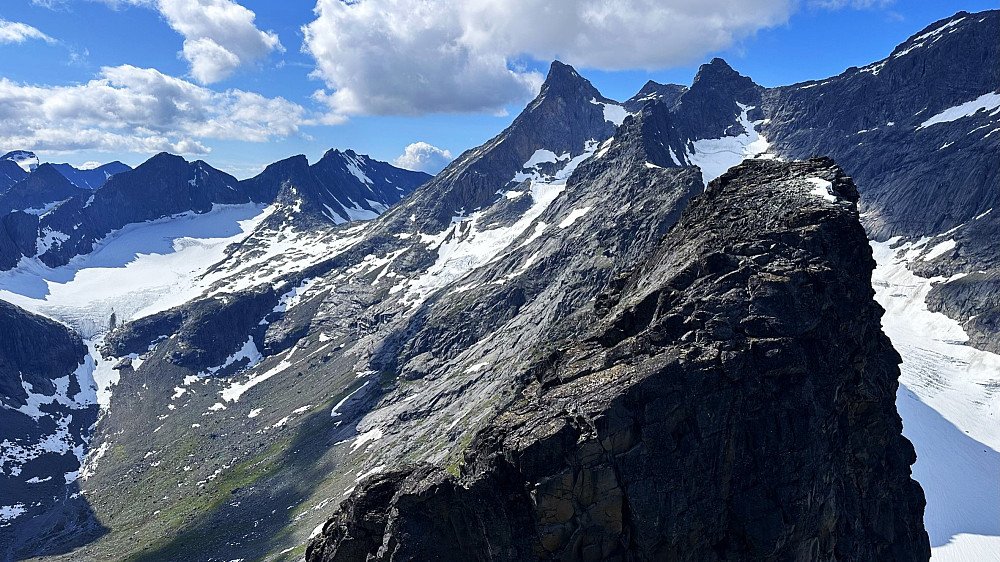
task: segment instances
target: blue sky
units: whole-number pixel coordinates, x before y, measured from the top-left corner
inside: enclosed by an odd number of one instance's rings
[[[314,162],[329,148],[351,149],[385,160],[434,171],[450,157],[485,141],[506,127],[536,90],[552,57],[573,64],[609,98],[624,100],[649,80],[689,84],[699,64],[717,55],[765,87],[823,78],[885,57],[894,46],[934,21],[964,10],[971,12],[995,8],[994,2],[909,0],[704,0],[698,3],[657,0],[620,0],[612,12],[599,0],[465,0],[364,0],[349,4],[331,0],[3,0],[0,11],[0,150],[34,149],[44,161],[81,163],[119,159],[134,166],[161,149],[204,160],[241,178],[252,175],[272,161],[303,152]]]

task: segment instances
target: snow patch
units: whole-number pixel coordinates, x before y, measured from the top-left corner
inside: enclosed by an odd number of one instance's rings
[[[295,306],[300,302],[302,297],[318,280],[318,278],[310,278],[303,281],[298,285],[282,295],[279,299],[279,303],[273,308],[273,312],[285,312]]]
[[[384,436],[382,428],[376,427],[356,436],[351,448],[352,452],[357,450],[367,443],[369,447]]]
[[[582,207],[584,208],[575,209],[562,221],[558,225],[559,229],[564,229],[570,226],[578,219],[582,217],[588,213],[591,207]]]
[[[374,467],[367,471],[357,473],[356,483],[359,483],[363,480],[373,475],[383,472],[387,466],[386,464],[382,464]]]
[[[197,378],[203,378],[214,375],[220,371],[225,369],[240,361],[246,361],[247,365],[240,368],[244,371],[252,368],[261,362],[263,358],[254,341],[252,336],[248,336],[248,338],[241,348],[228,357],[222,365],[208,368],[207,370],[199,373]]]
[[[723,174],[730,168],[740,163],[745,159],[764,155],[771,144],[755,130],[754,124],[748,120],[748,112],[755,107],[738,103],[742,113],[738,117],[740,123],[744,129],[744,133],[736,136],[713,139],[704,139],[693,141],[694,151],[686,150],[687,161],[701,169],[705,185]]]
[[[569,153],[558,156],[552,151],[545,149],[537,149],[532,155],[523,165],[521,169],[528,169],[536,167],[538,164],[547,163],[554,163],[571,158]]]
[[[293,365],[287,359],[297,350],[298,346],[293,346],[275,366],[265,372],[253,376],[245,382],[241,383],[233,383],[228,387],[219,392],[224,400],[228,402],[234,402],[238,401],[242,394],[253,387],[282,372]]]
[[[961,118],[975,115],[977,112],[985,110],[990,111],[1000,108],[1000,94],[993,92],[989,92],[975,99],[947,109],[933,116],[926,120],[917,127],[917,130],[929,127],[936,124],[955,121]]]
[[[370,186],[374,183],[362,170],[361,167],[365,165],[364,161],[359,155],[353,158],[346,154],[342,154],[344,161],[349,172],[361,182]]]
[[[67,200],[59,200],[61,201],[56,201],[45,204],[41,207],[37,208],[30,208],[22,210],[24,213],[38,216],[42,216],[46,214],[59,204],[64,202]]]
[[[409,282],[405,281],[390,290],[390,294],[406,288],[405,300],[410,304],[416,304],[426,299],[431,293],[460,278],[470,271],[493,261],[533,224],[542,213],[566,187],[566,182],[578,165],[595,153],[598,142],[587,141],[584,153],[572,158],[567,154],[557,157],[550,151],[536,151],[534,159],[545,159],[568,160],[565,165],[551,176],[544,176],[536,170],[529,176],[532,205],[513,225],[480,231],[477,224],[484,211],[477,211],[468,216],[461,215],[454,218],[450,227],[436,235],[420,234],[422,241],[428,244],[428,249],[436,249],[438,256],[436,262],[420,277]],[[513,182],[523,181],[515,177]]]
[[[341,416],[342,414],[339,410],[343,405],[355,395],[363,389],[368,386],[371,381],[365,381],[362,385],[355,390],[350,393],[338,402],[332,409],[330,414],[332,418],[336,418]]]
[[[956,242],[953,240],[948,240],[935,245],[926,255],[922,256],[924,261],[930,261],[952,250],[956,247]]]
[[[598,102],[596,98],[592,98],[591,103],[597,105],[602,106],[605,120],[612,123],[616,126],[620,126],[628,115],[627,110],[621,105],[613,103],[606,103]]]
[[[54,231],[49,227],[45,227],[41,232],[39,237],[36,241],[36,255],[40,256],[44,254],[54,246],[59,245],[69,239],[69,235],[59,231]]]
[[[830,202],[837,202],[837,197],[832,192],[832,182],[818,177],[811,177],[806,179],[806,181],[813,185],[813,189],[809,192],[810,194],[824,199]]]
[[[22,515],[26,512],[25,504],[21,503],[16,503],[18,504],[10,505],[0,506],[0,522],[5,523],[10,521]],[[0,525],[1,527],[6,525]]]

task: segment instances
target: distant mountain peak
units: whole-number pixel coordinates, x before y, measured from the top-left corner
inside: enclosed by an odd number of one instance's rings
[[[738,81],[752,84],[752,79],[745,77],[735,70],[722,58],[716,57],[708,63],[701,65],[693,81],[691,88],[694,89],[700,85],[711,84],[716,84],[722,82],[734,82]]]
[[[15,150],[7,153],[0,157],[0,160],[9,160],[18,164],[24,171],[29,172],[33,171],[39,166],[40,162],[38,158],[33,152],[25,150]]]
[[[568,99],[579,99],[586,98],[586,100],[594,99],[599,102],[610,102],[614,101],[605,97],[592,85],[590,81],[580,75],[573,67],[555,59],[551,64],[549,71],[541,88],[539,97],[544,99],[552,95]]]
[[[640,112],[645,104],[658,101],[664,103],[668,108],[673,106],[678,100],[688,89],[686,86],[675,84],[661,84],[650,79],[639,91],[636,95],[623,103],[623,105],[629,112],[634,113]]]

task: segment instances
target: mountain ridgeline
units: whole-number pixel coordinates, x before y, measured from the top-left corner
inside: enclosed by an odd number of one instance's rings
[[[911,269],[946,279],[928,301],[962,321],[981,347],[996,329],[995,242],[998,118],[996,11],[957,15],[927,27],[878,63],[819,82],[764,89],[717,58],[702,67],[690,87],[650,83],[624,104],[608,99],[565,63],[554,62],[537,97],[496,138],[463,153],[434,178],[333,150],[312,166],[301,156],[274,163],[253,179],[239,181],[205,164],[161,154],[91,190],[53,180],[55,203],[18,199],[0,221],[0,265],[9,270],[26,257],[50,266],[64,265],[130,224],[206,212],[218,205],[260,205],[262,219],[197,275],[195,297],[119,317],[109,331],[78,340],[66,329],[30,316],[67,350],[64,362],[44,368],[49,381],[21,384],[12,363],[1,382],[12,417],[29,404],[94,404],[76,395],[72,374],[105,396],[81,461],[63,454],[69,491],[35,508],[31,479],[48,477],[22,455],[4,457],[4,475],[20,478],[19,513],[0,521],[1,551],[14,558],[45,560],[306,560],[310,562],[436,560],[928,560],[931,546],[923,524],[924,494],[910,472],[915,456],[895,406],[900,357],[880,328],[881,308],[873,301],[871,237],[952,241],[951,251],[921,252]],[[17,441],[25,451],[39,451],[67,414],[42,408],[41,428]]]
[[[187,162],[183,158],[165,153],[158,154],[133,170],[125,169],[115,173],[97,168],[108,178],[95,189],[96,180],[78,170],[66,172],[65,165],[42,164],[7,189],[0,200],[0,270],[16,267],[22,257],[36,258],[50,268],[67,264],[73,257],[90,253],[103,238],[127,225],[160,219],[183,213],[206,213],[216,205],[256,203],[269,204],[282,198],[303,203],[302,217],[337,223],[359,218],[373,218],[429,178],[428,174],[400,169],[355,153],[332,150],[311,167],[302,155],[273,164],[257,177],[242,181],[213,168],[203,161]]]
[[[307,552],[307,560],[319,562],[374,560],[822,560],[927,559],[930,550],[922,528],[923,495],[908,475],[914,456],[894,409],[898,356],[880,330],[881,309],[871,299],[870,276],[873,264],[857,215],[855,185],[829,159],[788,164],[757,160],[730,170],[691,203],[648,259],[612,281],[607,292],[598,294],[591,315],[593,326],[569,337],[534,342],[542,352],[524,372],[517,396],[473,437],[456,474],[429,465],[398,466],[359,485]],[[812,193],[817,180],[829,186],[829,198]]]

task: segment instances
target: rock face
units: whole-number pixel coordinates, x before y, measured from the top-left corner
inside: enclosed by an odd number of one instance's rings
[[[574,158],[585,152],[590,140],[595,144],[613,136],[619,117],[624,118],[625,112],[619,103],[604,97],[589,81],[579,75],[573,68],[554,60],[538,95],[508,128],[481,147],[464,152],[422,190],[414,195],[414,204],[430,212],[417,218],[425,230],[439,230],[450,224],[451,218],[462,211],[467,212],[494,202],[498,190],[507,185],[538,150],[549,151],[553,157],[546,171],[557,169],[565,153]]]
[[[857,192],[852,182],[830,160],[799,163],[749,162],[728,172],[691,203],[654,255],[639,268],[618,278],[594,304],[595,327],[579,337],[560,340],[525,376],[520,397],[472,439],[458,477],[426,466],[388,472],[363,482],[306,552],[310,562],[377,560],[927,560],[930,550],[922,525],[923,494],[908,472],[915,457],[894,407],[899,358],[879,328],[880,307],[873,303],[869,277],[874,264],[856,210]],[[830,200],[814,194],[818,184],[828,186]]]
[[[35,169],[32,173],[14,185],[0,197],[0,215],[6,215],[15,210],[28,211],[37,215],[49,210],[55,205],[83,193],[83,189],[74,185],[51,164],[43,164]]]
[[[93,365],[87,363],[87,350],[79,337],[64,326],[0,301],[0,424],[2,431],[0,450],[0,559],[22,558],[25,554],[18,549],[30,541],[36,545],[55,543],[60,550],[73,543],[71,537],[93,532],[99,527],[91,517],[85,500],[80,498],[76,482],[98,411],[91,376]]]
[[[622,104],[631,113],[635,113],[641,110],[647,103],[659,101],[669,108],[673,107],[679,98],[688,88],[685,86],[674,84],[660,84],[651,80],[645,84],[635,96],[634,96]]]
[[[0,159],[0,195],[6,192],[11,186],[25,178],[30,173],[22,169],[14,160]]]
[[[767,93],[769,122],[761,126],[780,153],[796,159],[819,153],[831,155],[856,178],[862,190],[864,221],[870,234],[880,240],[896,235],[920,236],[948,231],[997,205],[1000,162],[990,156],[1000,151],[1000,139],[990,133],[1000,122],[1000,112],[974,108],[945,116],[941,113],[996,91],[1000,82],[1000,45],[996,40],[1000,14],[997,10],[972,14],[961,12],[930,25],[894,49],[887,58],[862,68],[852,68],[830,79],[772,89]],[[948,120],[932,120],[936,115]]]

